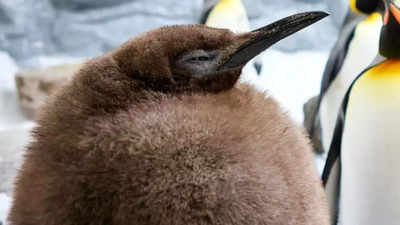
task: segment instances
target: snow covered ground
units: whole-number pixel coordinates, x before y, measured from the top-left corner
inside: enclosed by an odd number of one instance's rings
[[[5,221],[11,202],[11,198],[5,194],[4,193],[0,193],[0,225],[1,225],[2,221]]]
[[[281,51],[272,50],[264,52],[261,56],[263,64],[263,69],[260,78],[255,84],[258,88],[266,90],[275,98],[282,103],[282,105],[295,120],[300,123],[303,121],[303,113],[302,108],[304,103],[311,97],[317,94],[319,91],[321,76],[328,56],[328,52],[310,51],[302,51],[290,53],[281,52]]]

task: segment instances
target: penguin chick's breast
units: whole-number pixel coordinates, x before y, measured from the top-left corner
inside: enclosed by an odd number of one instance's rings
[[[277,103],[248,87],[243,87],[217,94],[195,94],[178,98],[166,95],[156,96],[153,101],[146,101],[110,116],[100,116],[87,120],[77,132],[75,137],[59,135],[54,137],[54,141],[74,140],[73,147],[59,151],[54,150],[47,155],[39,154],[41,148],[47,144],[38,141],[31,146],[21,173],[16,193],[18,197],[10,217],[17,224],[27,218],[35,224],[57,225],[64,224],[147,224],[246,224],[327,225],[327,216],[322,188],[316,174],[310,148],[304,136],[281,111]],[[41,126],[36,132],[41,133]]]

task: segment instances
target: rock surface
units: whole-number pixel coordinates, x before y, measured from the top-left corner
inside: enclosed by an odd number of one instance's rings
[[[0,50],[5,50],[11,54],[21,67],[32,66],[32,58],[42,55],[65,55],[86,58],[96,56],[117,46],[134,36],[149,29],[165,25],[178,24],[198,23],[204,7],[208,7],[209,3],[216,0],[200,0],[184,1],[162,0],[136,0],[132,1],[124,0],[47,0],[43,1],[31,0],[0,0]],[[311,10],[327,10],[325,0],[283,0],[279,1],[273,0],[244,0],[252,28],[260,27],[290,14]],[[329,49],[333,44],[337,30],[331,19],[327,18],[313,26],[280,43],[276,48],[288,51],[292,51],[304,49],[314,49],[318,50]]]
[[[349,4],[350,0],[325,0],[329,11],[333,13],[331,14],[332,20],[337,27],[340,27],[342,24],[345,18],[346,14],[349,9]]]
[[[257,28],[263,26],[281,18],[297,13],[308,11],[316,11],[321,10],[333,14],[328,8],[324,0],[282,0],[278,1],[274,0],[252,0],[250,1],[243,1],[249,12],[250,23],[253,28]],[[271,49],[287,51],[311,50],[324,51],[328,50],[332,47],[337,35],[337,28],[334,24],[331,16],[330,16],[295,34],[279,42],[272,47]]]
[[[54,66],[46,68],[36,69],[32,69],[18,72],[15,77],[16,85],[18,90],[19,100],[21,107],[23,113],[30,119],[35,119],[41,106],[46,102],[47,98],[62,86],[69,82],[72,78],[72,77],[79,69],[83,65],[79,64],[66,64],[64,65]]]

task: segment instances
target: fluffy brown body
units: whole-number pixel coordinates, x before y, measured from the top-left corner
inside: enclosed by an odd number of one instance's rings
[[[248,86],[234,86],[241,70],[225,72],[238,74],[233,78],[224,80],[224,74],[216,80],[186,81],[185,87],[177,88],[182,80],[173,78],[179,73],[167,66],[170,53],[147,65],[150,55],[164,54],[170,48],[176,49],[183,45],[190,49],[195,49],[208,43],[222,48],[232,41],[233,34],[225,30],[210,29],[199,26],[174,27],[179,31],[162,30],[164,39],[158,37],[160,31],[154,31],[131,41],[107,55],[89,61],[69,85],[62,90],[44,109],[34,132],[35,141],[29,145],[16,185],[13,204],[9,219],[11,225],[189,225],[217,224],[226,225],[328,225],[327,213],[323,191],[315,170],[310,146],[302,131],[283,113],[276,102]],[[181,33],[191,31],[190,40],[197,40],[197,44],[190,45],[183,40],[174,47],[163,45]],[[158,50],[140,51],[149,40]],[[163,74],[159,78],[143,74]]]

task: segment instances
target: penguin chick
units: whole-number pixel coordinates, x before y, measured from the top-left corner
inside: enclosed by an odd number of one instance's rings
[[[275,101],[249,87],[238,88],[234,86],[244,64],[260,52],[279,40],[323,18],[327,15],[318,11],[295,15],[249,33],[236,35],[227,30],[211,28],[200,25],[173,26],[153,30],[133,39],[111,52],[90,61],[77,73],[71,83],[59,92],[43,110],[34,133],[35,140],[28,147],[24,162],[16,182],[13,205],[9,217],[10,225],[85,225],[226,224],[248,224],[327,225],[328,218],[323,191],[314,168],[310,148],[305,137],[280,109]]]

